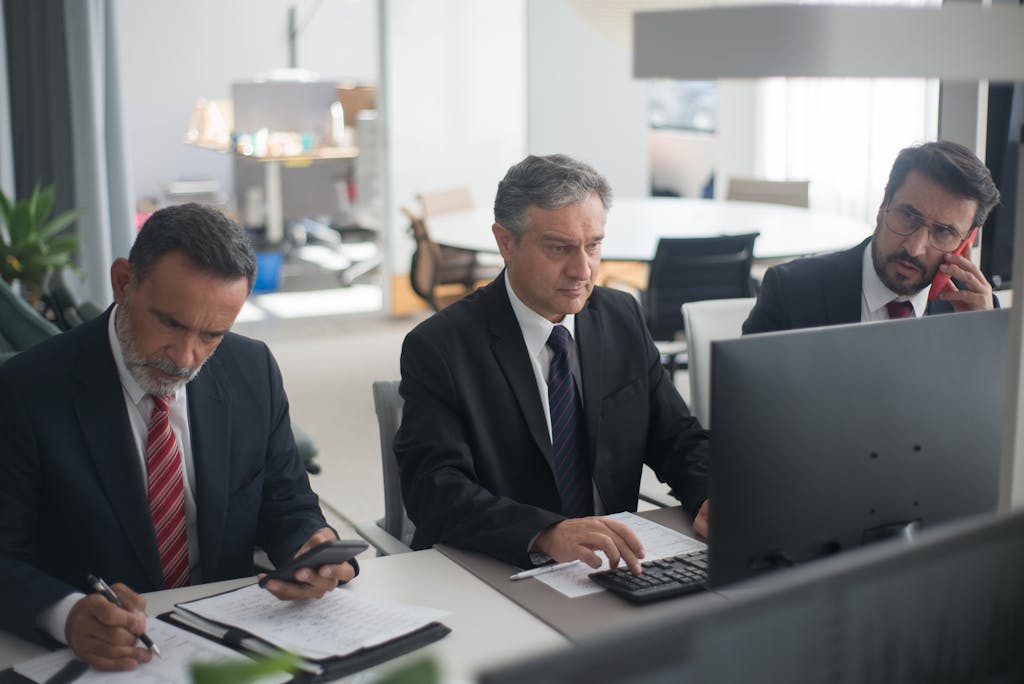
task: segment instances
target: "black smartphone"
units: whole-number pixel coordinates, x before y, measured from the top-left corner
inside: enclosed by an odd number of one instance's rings
[[[305,584],[295,579],[294,574],[297,569],[305,567],[316,569],[323,565],[338,564],[350,560],[368,548],[368,544],[361,540],[332,540],[318,545],[291,560],[283,566],[266,574],[258,583],[262,588],[271,579],[275,579],[298,584]]]

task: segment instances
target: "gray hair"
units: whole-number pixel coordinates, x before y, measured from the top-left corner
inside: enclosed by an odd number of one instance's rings
[[[180,251],[197,267],[219,277],[229,280],[245,277],[251,290],[255,277],[256,261],[252,244],[242,227],[214,208],[192,203],[162,208],[149,217],[139,232],[129,254],[129,262],[133,265],[136,283],[144,280],[161,257],[173,251]]]
[[[534,205],[546,210],[551,210],[582,202],[594,193],[598,194],[606,211],[612,206],[612,191],[606,179],[591,166],[561,154],[545,156],[531,155],[511,167],[499,184],[494,204],[494,220],[512,233],[518,238],[529,229],[528,206]]]

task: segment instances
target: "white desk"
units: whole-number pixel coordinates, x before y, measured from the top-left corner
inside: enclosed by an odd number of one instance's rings
[[[452,613],[441,621],[453,631],[439,641],[373,669],[383,671],[392,669],[398,663],[428,654],[438,660],[445,680],[471,679],[484,668],[567,645],[568,641],[554,630],[438,552],[429,550],[369,559],[362,564],[362,573],[351,585],[351,590],[379,599],[421,605],[447,610]],[[252,583],[251,577],[176,590],[147,593],[148,614],[154,615],[171,609],[175,603]],[[45,649],[0,631],[0,670],[42,653]],[[363,681],[364,672],[338,681],[350,682]]]
[[[654,256],[658,240],[663,237],[703,237],[759,231],[760,235],[754,246],[755,259],[774,259],[834,251],[854,246],[872,233],[872,226],[860,221],[826,212],[790,206],[752,202],[652,197],[648,198],[615,198],[607,217],[606,234],[602,247],[603,258],[607,260],[650,261]],[[433,240],[447,245],[487,252],[497,252],[490,228],[494,217],[489,207],[433,216],[428,219],[428,226]]]

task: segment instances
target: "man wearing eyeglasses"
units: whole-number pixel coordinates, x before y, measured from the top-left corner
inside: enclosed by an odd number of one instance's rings
[[[1000,197],[987,168],[967,147],[946,140],[902,149],[892,167],[872,237],[850,250],[796,260],[767,269],[756,303],[743,326],[743,334],[993,308],[995,300],[990,285],[970,256],[973,229],[982,225]],[[932,281],[940,272],[951,277],[933,297],[929,297]]]

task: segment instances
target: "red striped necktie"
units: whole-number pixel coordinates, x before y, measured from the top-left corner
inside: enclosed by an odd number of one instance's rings
[[[913,317],[914,313],[913,305],[908,301],[899,301],[893,300],[886,304],[889,319],[895,319]]]
[[[186,533],[182,460],[177,440],[171,428],[168,415],[168,397],[151,395],[154,404],[148,431],[146,464],[148,476],[148,497],[165,585],[169,589],[188,585],[189,565]]]

